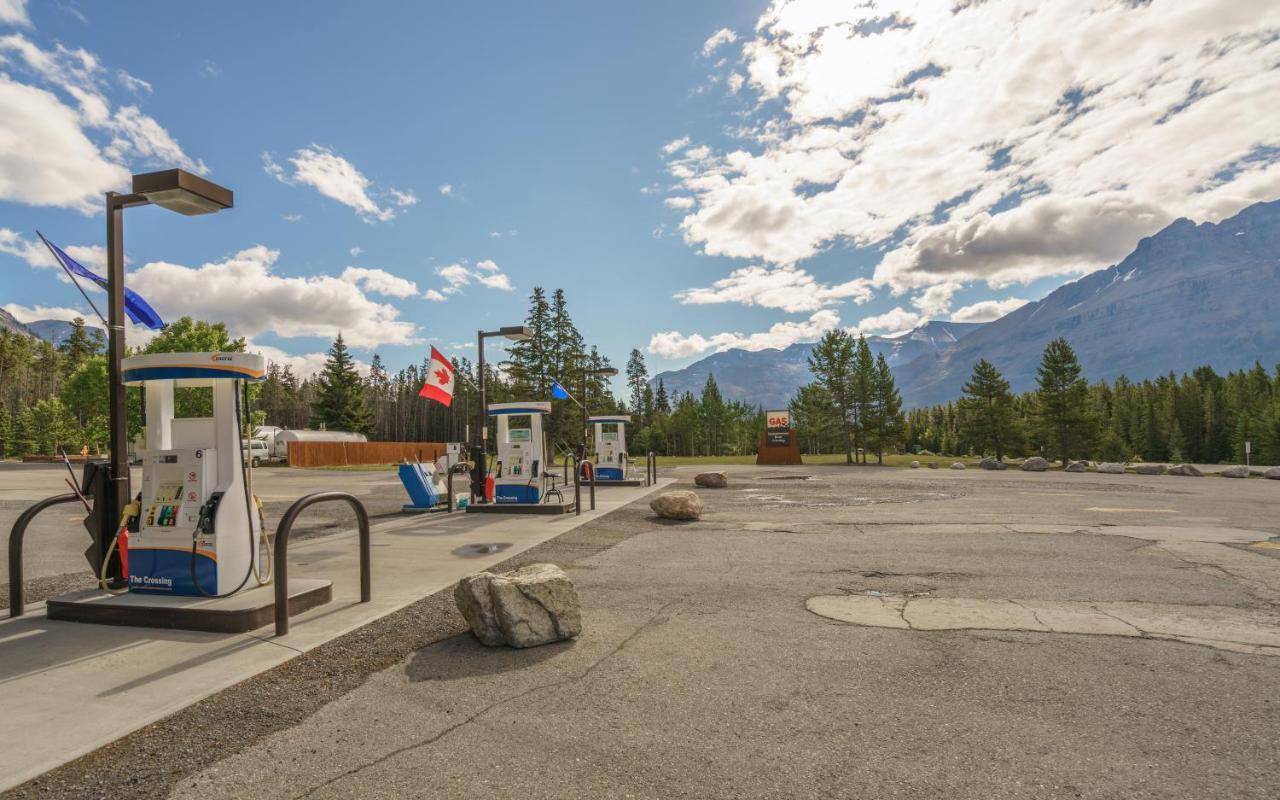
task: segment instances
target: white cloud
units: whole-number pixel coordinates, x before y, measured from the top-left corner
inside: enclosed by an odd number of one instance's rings
[[[136,95],[149,95],[153,93],[153,86],[148,82],[130,74],[122,69],[117,71],[117,78],[121,85]]]
[[[488,288],[509,291],[514,289],[507,274],[501,272],[499,267],[494,261],[486,259],[476,263],[474,270],[464,263],[456,263],[436,268],[435,273],[446,281],[447,285],[440,290],[429,290],[426,295],[427,299],[439,302],[445,300],[446,296],[461,292],[463,288],[474,281]]]
[[[208,171],[202,162],[191,159],[161,125],[132,105],[115,109],[108,95],[108,73],[91,52],[58,45],[46,51],[20,34],[0,35],[0,199],[33,205],[69,208],[89,215],[101,211],[105,191],[127,189],[129,177],[135,167],[179,166],[202,174]],[[8,4],[6,13],[25,17],[24,6]]]
[[[851,328],[851,332],[867,334],[880,333],[896,333],[909,330],[921,323],[923,319],[919,314],[908,311],[899,306],[892,309],[884,314],[863,318],[855,327]]]
[[[256,245],[224,260],[191,267],[164,262],[152,262],[129,274],[129,285],[146,298],[166,320],[184,316],[226,322],[233,335],[252,338],[268,332],[284,338],[311,336],[331,338],[340,332],[352,347],[371,348],[386,344],[409,344],[417,342],[414,324],[400,319],[398,308],[370,300],[358,286],[333,276],[285,277],[273,273],[280,252]]]
[[[268,362],[289,367],[300,380],[313,376],[323,370],[328,357],[326,352],[315,352],[303,354],[291,354],[272,346],[258,344],[250,340],[246,340],[246,351],[262,355]],[[369,369],[368,364],[354,358],[356,369],[362,374],[367,376]]]
[[[716,281],[711,287],[685,289],[674,296],[683,304],[696,304],[739,303],[745,305],[779,309],[789,312],[813,311],[849,299],[860,305],[871,299],[873,294],[866,279],[856,279],[837,285],[821,283],[803,269],[754,266],[735,270],[727,277]]]
[[[920,313],[924,318],[929,319],[941,317],[949,313],[952,296],[963,287],[956,283],[941,283],[929,287],[923,292],[912,298],[911,303]]]
[[[666,155],[671,155],[687,147],[691,141],[688,136],[675,139],[668,142],[662,147],[662,152]]]
[[[282,219],[289,223],[297,223],[303,221],[304,217],[302,214],[290,213],[282,215]]]
[[[383,270],[355,267],[347,267],[340,276],[342,280],[360,287],[365,291],[392,297],[403,298],[414,296],[418,294],[418,287],[413,281],[399,277]]]
[[[957,309],[951,316],[951,321],[958,322],[986,322],[998,319],[1027,304],[1027,300],[1015,297],[1011,297],[1003,300],[992,300],[982,301]]]
[[[733,43],[737,41],[737,35],[730,28],[721,28],[711,35],[704,43],[701,52],[703,57],[710,57],[716,50],[725,45]]]
[[[87,312],[67,307],[52,307],[40,305],[30,307],[9,303],[1,307],[19,322],[24,324],[40,320],[54,320],[71,321],[78,317],[88,322],[97,322],[96,318],[91,311]]]
[[[201,77],[210,79],[219,77],[222,72],[221,67],[215,62],[211,60],[206,60],[202,62],[199,72]]]
[[[349,249],[350,256],[354,258],[358,257],[362,254],[363,250],[358,246],[354,246]]]
[[[452,194],[453,190],[453,185],[445,183],[447,184],[441,184],[438,188],[439,194],[446,196]]]
[[[882,247],[886,253],[874,279],[898,292],[982,279],[995,287],[1051,275],[1080,274],[1108,265],[1176,216],[1215,221],[1280,192],[1280,133],[1266,112],[1280,94],[1280,4],[1248,0],[1162,0],[1090,3],[1067,0],[944,3],[903,0],[833,3],[822,0],[774,0],[743,47],[746,86],[759,101],[728,147],[697,163],[677,157],[668,167],[682,189],[698,200],[681,224],[685,240],[707,254],[794,265],[834,246]]]
[[[745,82],[745,77],[741,74],[736,72],[729,75],[726,86],[730,94],[737,94],[742,88]]]
[[[26,10],[26,0],[0,0],[0,25],[8,25],[16,27],[30,27],[31,23]]]
[[[17,232],[7,228],[0,228],[0,252],[16,256],[34,267],[58,270],[60,277],[65,277],[53,256],[45,245],[37,239],[27,239]],[[64,252],[83,265],[101,274],[105,273],[106,261],[105,247],[98,245],[85,246],[77,245],[69,245],[54,241]],[[97,290],[93,284],[86,282],[81,284],[87,289]]]
[[[423,295],[425,299],[435,302],[443,302],[447,300],[447,297],[439,291],[435,289],[429,289]]]
[[[685,196],[679,196],[677,197],[669,197],[664,200],[664,204],[670,208],[686,210],[690,208],[695,204],[695,200],[691,197]]]
[[[269,153],[263,153],[264,171],[283,182],[310,186],[323,195],[355,210],[362,220],[372,223],[389,221],[398,215],[394,206],[403,208],[415,204],[418,200],[412,192],[389,189],[390,205],[382,207],[372,196],[372,182],[349,161],[329,147],[313,144],[298,150],[288,160],[293,166],[293,174],[289,175],[286,168],[277,163]]]
[[[787,321],[776,323],[766,331],[750,334],[731,332],[720,333],[707,337],[698,334],[686,335],[676,331],[659,332],[652,335],[648,347],[649,352],[664,358],[684,358],[712,350],[719,352],[730,349],[741,349],[753,351],[774,348],[784,348],[798,342],[818,340],[824,332],[837,328],[839,324],[839,318],[832,310],[820,310],[804,321]]]

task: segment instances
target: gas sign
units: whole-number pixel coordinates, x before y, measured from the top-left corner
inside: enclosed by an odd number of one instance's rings
[[[784,410],[782,411],[770,411],[766,412],[766,426],[769,431],[781,431],[790,429],[790,416],[789,411]]]

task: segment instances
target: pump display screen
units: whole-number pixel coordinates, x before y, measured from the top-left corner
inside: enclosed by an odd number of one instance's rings
[[[526,442],[531,441],[531,428],[514,428],[509,430],[508,435],[509,442]]]

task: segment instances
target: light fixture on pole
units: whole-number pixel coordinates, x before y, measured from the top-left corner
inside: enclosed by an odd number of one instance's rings
[[[479,405],[477,427],[481,439],[476,447],[476,461],[472,476],[472,495],[477,498],[477,503],[486,503],[487,499],[485,489],[487,433],[486,372],[485,366],[484,343],[486,338],[500,337],[515,341],[524,341],[532,338],[532,331],[528,326],[519,325],[515,326],[505,326],[495,331],[479,330],[477,334],[478,349],[477,368],[477,380]]]
[[[126,208],[153,204],[187,216],[207,214],[233,207],[233,191],[180,169],[133,175],[131,194],[106,193],[107,253],[109,420],[110,476],[112,485],[106,496],[107,506],[100,516],[99,546],[109,545],[121,512],[131,496],[128,458],[126,393],[120,372],[125,346],[123,212]]]
[[[619,375],[619,370],[612,367],[593,369],[584,369],[582,385],[582,399],[581,403],[583,416],[583,444],[584,458],[589,439],[589,398],[587,392],[589,376],[613,377]]]

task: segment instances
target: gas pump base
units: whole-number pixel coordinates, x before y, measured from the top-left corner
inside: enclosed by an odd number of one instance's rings
[[[572,513],[575,509],[574,503],[570,501],[563,503],[550,502],[540,503],[509,503],[494,502],[482,504],[468,503],[466,513],[490,513],[536,515],[558,515]]]
[[[134,592],[114,594],[95,589],[67,593],[46,601],[47,617],[52,620],[126,626],[187,630],[220,633],[243,633],[272,624],[274,617],[274,587],[266,584],[222,599]],[[332,601],[332,585],[330,581],[315,579],[294,579],[290,581],[289,602],[290,617]]]

